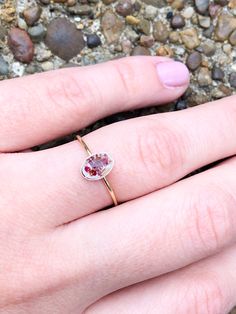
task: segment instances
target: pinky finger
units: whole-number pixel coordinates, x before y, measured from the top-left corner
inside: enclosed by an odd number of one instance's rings
[[[89,307],[84,314],[129,314],[133,313],[138,314],[180,314],[228,314],[236,302],[236,274],[235,270],[236,260],[236,246],[235,246],[216,255],[171,273],[137,284],[110,294]]]

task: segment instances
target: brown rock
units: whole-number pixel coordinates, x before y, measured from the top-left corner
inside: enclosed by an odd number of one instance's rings
[[[22,30],[18,28],[14,28],[12,29],[11,29],[8,35],[8,45],[14,56],[18,61],[26,63],[30,63],[32,61],[34,54],[34,46],[29,36],[25,30]]]
[[[230,0],[228,6],[230,7],[228,8],[235,9],[236,7],[236,0]]]
[[[33,6],[35,7],[31,7],[24,10],[23,13],[24,18],[27,24],[27,25],[31,26],[36,23],[39,19],[41,15],[42,11],[41,7],[37,6]]]
[[[131,56],[144,55],[150,55],[150,51],[146,48],[141,46],[136,46],[133,50],[132,49]]]
[[[108,43],[108,44],[113,43],[118,41],[123,30],[124,26],[124,21],[119,18],[114,14],[112,10],[106,10],[102,17],[101,21],[101,25],[104,35],[105,36]]]
[[[202,61],[202,58],[200,53],[196,51],[195,51],[191,53],[190,53],[187,58],[186,63],[187,67],[191,70],[193,71],[197,69],[200,65]]]
[[[174,55],[173,51],[169,46],[165,45],[163,46],[158,47],[156,51],[156,55],[159,56],[172,57]]]
[[[192,28],[188,28],[190,29],[183,30],[180,34],[182,40],[186,48],[190,49],[190,50],[195,48],[199,46],[200,45],[200,41],[196,29]]]
[[[236,30],[234,30],[231,34],[229,38],[229,43],[230,41],[231,45],[235,46],[236,44]]]
[[[202,67],[199,72],[198,75],[198,80],[199,86],[206,87],[212,84],[211,72],[210,72],[208,68],[204,67]]]
[[[131,0],[120,0],[117,5],[116,8],[116,12],[120,15],[124,17],[128,16],[126,15],[131,15],[134,10],[134,8]]]
[[[219,17],[215,32],[215,35],[217,40],[222,42],[225,41],[236,28],[236,18],[228,14],[222,13]]]
[[[75,25],[65,18],[58,18],[51,21],[48,27],[45,40],[45,43],[54,54],[67,61],[71,59],[71,58],[75,56],[84,48],[85,44],[81,30],[77,30]]]
[[[181,28],[185,26],[185,21],[183,17],[179,14],[176,14],[176,16],[175,14],[171,20],[171,27],[174,29]]]
[[[171,4],[171,6],[173,9],[182,10],[184,7],[185,1],[183,0],[174,0]]]
[[[144,46],[145,47],[149,47],[153,46],[154,42],[154,38],[152,36],[142,35],[141,34],[140,41],[140,45]]]
[[[166,42],[169,36],[169,32],[167,26],[163,23],[160,21],[158,21],[153,24],[153,35],[156,41],[158,41],[164,43]]]

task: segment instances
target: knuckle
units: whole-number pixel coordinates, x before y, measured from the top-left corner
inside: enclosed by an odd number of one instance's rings
[[[225,313],[225,303],[226,299],[225,294],[220,284],[215,275],[209,272],[206,272],[202,274],[197,273],[195,277],[190,279],[192,280],[186,284],[184,294],[184,300],[185,298],[184,306],[181,302],[182,308],[182,313],[203,314],[220,314]]]
[[[167,182],[171,176],[172,177],[174,171],[183,165],[184,154],[184,150],[185,146],[182,138],[180,134],[176,133],[168,127],[160,123],[160,121],[155,121],[149,118],[146,118],[143,125],[140,124],[140,129],[137,130],[136,137],[136,150],[138,159],[143,164],[148,175],[155,178],[161,178],[163,183]]]
[[[56,112],[61,107],[68,109],[72,113],[71,117],[75,116],[75,118],[84,116],[88,115],[92,107],[96,106],[101,100],[101,96],[99,91],[96,87],[96,84],[92,84],[88,79],[79,79],[77,74],[75,72],[68,69],[63,70],[59,70],[56,74],[55,79],[52,85],[47,87],[46,93],[52,105],[56,106]]]
[[[128,62],[128,60],[122,59],[115,61],[111,63],[115,71],[117,78],[117,86],[120,86],[122,89],[122,95],[126,97],[127,101],[129,99],[133,99],[134,95],[139,91],[139,88],[136,83],[137,82],[136,77],[136,72],[135,67],[133,63]]]
[[[214,252],[221,248],[233,238],[233,220],[232,209],[236,206],[234,197],[227,191],[211,183],[210,185],[206,185],[199,188],[196,188],[191,197],[190,209],[189,212],[187,233],[192,242],[192,249],[198,251],[203,249],[208,253],[210,251]]]

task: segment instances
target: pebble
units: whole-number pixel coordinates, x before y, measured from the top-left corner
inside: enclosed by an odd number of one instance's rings
[[[224,44],[223,47],[223,51],[228,55],[230,55],[232,52],[232,46],[229,44]]]
[[[236,72],[232,72],[234,73],[231,73],[229,78],[229,82],[231,86],[231,87],[236,88]]]
[[[207,14],[208,13],[209,1],[210,0],[195,0],[194,3],[195,1],[195,5],[197,12],[203,15]]]
[[[108,9],[110,10],[106,10],[102,17],[101,21],[101,25],[103,32],[108,44],[110,44],[118,41],[122,32],[124,28],[124,21],[119,18],[114,14],[112,10]]]
[[[212,83],[211,73],[210,72],[208,68],[204,67],[202,67],[199,72],[198,75],[198,82],[201,87],[205,87],[211,85]]]
[[[163,46],[161,46],[156,49],[156,55],[158,56],[173,57],[174,54],[172,49],[169,46],[165,45]]]
[[[167,26],[163,23],[160,21],[158,21],[153,24],[153,35],[156,41],[164,43],[166,43],[167,40],[169,36],[169,32]]]
[[[131,0],[120,0],[116,6],[116,12],[120,15],[124,17],[128,16],[126,15],[131,15],[133,13],[134,9],[134,8],[133,4]]]
[[[46,32],[46,31],[43,25],[42,24],[38,24],[38,25],[31,27],[28,29],[28,33],[30,36],[33,42],[39,42],[43,40],[45,36]]]
[[[0,23],[0,40],[4,40],[7,34],[7,31],[5,27],[3,27]]]
[[[174,0],[174,1],[172,0],[171,6],[173,9],[182,10],[184,7],[185,1],[183,0]]]
[[[204,30],[203,32],[203,36],[205,36],[207,38],[212,38],[212,35],[214,31],[214,26],[211,24],[209,28]]]
[[[150,21],[149,21],[145,19],[141,19],[138,24],[137,27],[138,30],[142,33],[146,35],[149,35],[151,31],[151,25]]]
[[[65,18],[58,18],[53,20],[52,20],[48,26],[47,33],[46,32],[45,42],[48,47],[54,54],[67,61],[68,61],[75,56],[84,48],[85,44],[81,30],[77,30],[76,25]]]
[[[230,0],[228,6],[230,7],[228,8],[235,9],[236,7],[236,0]]]
[[[176,14],[176,16],[175,14],[171,20],[171,26],[173,29],[182,28],[185,26],[185,21],[183,17],[184,16],[179,15],[181,14]]]
[[[187,58],[186,63],[187,66],[190,70],[195,71],[200,66],[202,61],[202,57],[200,53],[196,51],[195,51],[191,53],[190,53]]]
[[[191,50],[199,46],[200,45],[200,41],[198,35],[197,30],[193,28],[189,28],[180,32],[180,35],[183,42],[186,48]]]
[[[53,62],[49,61],[46,61],[41,63],[41,68],[42,66],[43,71],[49,71],[54,69],[54,67]]]
[[[105,5],[109,5],[115,2],[117,0],[102,0]]]
[[[207,29],[209,28],[211,24],[211,20],[210,17],[204,16],[199,15],[198,18],[199,25],[203,28]]]
[[[156,17],[158,13],[158,9],[155,7],[151,5],[147,5],[149,6],[146,6],[144,13],[144,17],[148,19],[152,20]]]
[[[179,100],[175,105],[175,109],[176,111],[181,110],[183,110],[187,108],[187,105],[185,100]]]
[[[150,51],[146,48],[141,46],[136,46],[133,50],[132,49],[131,56],[146,55],[150,55]]]
[[[220,4],[218,5],[224,6],[228,4],[229,0],[215,0],[215,3]],[[236,1],[234,0],[233,0],[234,2]]]
[[[217,15],[221,7],[220,5],[214,3],[210,3],[209,8],[209,15],[213,18],[215,18]]]
[[[19,77],[23,76],[25,70],[24,65],[23,65],[19,62],[13,62],[12,67],[11,69],[15,76],[19,76]]]
[[[100,37],[96,34],[91,34],[87,35],[87,46],[90,48],[94,48],[100,45],[101,45],[101,41]]]
[[[131,15],[127,15],[129,16],[126,16],[126,21],[128,24],[136,26],[137,25],[140,23],[140,20],[137,18]]]
[[[180,39],[180,36],[178,32],[176,31],[172,32],[169,34],[169,41],[172,43],[179,43]]]
[[[219,16],[218,21],[215,32],[215,35],[217,40],[222,42],[226,40],[229,36],[236,28],[236,18],[229,15],[225,13],[224,13]]]
[[[1,55],[0,56],[0,75],[7,75],[9,71],[9,65]]]
[[[212,79],[215,80],[223,81],[224,77],[224,73],[222,69],[216,66],[213,66],[212,71]]]
[[[192,15],[193,17],[194,11],[193,7],[187,7],[187,9],[186,7],[182,13],[182,16],[186,19],[191,19]]]
[[[78,3],[74,6],[68,7],[67,10],[70,14],[82,16],[87,16],[92,14],[93,12],[92,7],[86,4],[83,5]]]
[[[158,8],[162,8],[166,6],[167,6],[167,1],[169,0],[165,1],[167,0],[142,0],[140,1],[145,3],[145,4],[154,6]]]
[[[147,47],[149,48],[153,46],[154,42],[154,38],[152,36],[142,35],[141,34],[140,41],[140,45],[145,46],[143,47]]]
[[[28,27],[28,26],[25,20],[19,17],[18,17],[17,21],[17,25],[19,28],[27,31]]]
[[[236,44],[236,30],[234,30],[231,34],[229,38],[229,41],[231,45],[235,46]]]
[[[132,49],[132,44],[130,40],[126,39],[127,40],[123,40],[121,44],[122,48],[122,51],[126,54],[130,54],[130,53]]]
[[[42,11],[41,7],[39,6],[33,6],[35,7],[31,7],[24,10],[23,13],[24,18],[28,26],[31,26],[35,24],[39,19],[41,15]]]
[[[214,55],[216,51],[216,46],[214,42],[210,40],[205,41],[201,46],[203,51],[203,52],[205,55],[210,57]]]
[[[8,45],[14,56],[16,60],[26,63],[30,63],[32,61],[34,54],[34,46],[31,39],[30,38],[26,31],[18,28],[12,28],[9,33],[8,36]]]

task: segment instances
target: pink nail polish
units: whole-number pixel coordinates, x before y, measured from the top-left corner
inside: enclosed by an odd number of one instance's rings
[[[165,87],[180,87],[188,84],[189,80],[189,72],[187,68],[183,63],[179,62],[162,62],[157,64],[157,72],[159,79]]]

